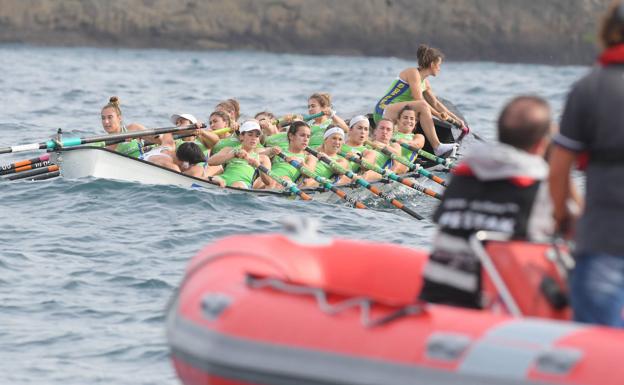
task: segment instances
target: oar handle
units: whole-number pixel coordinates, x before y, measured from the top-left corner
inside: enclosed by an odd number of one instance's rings
[[[451,158],[445,158],[439,157],[433,154],[413,146],[408,143],[401,142],[396,139],[392,139],[391,138],[392,142],[399,143],[400,146],[421,156],[436,163],[444,166],[450,168],[454,168],[455,166],[453,163]]]
[[[391,158],[408,167],[411,171],[415,171],[429,179],[430,179],[439,184],[446,187],[448,186],[448,183],[443,179],[433,174],[421,166],[393,153],[386,147],[380,151]]]
[[[347,195],[343,190],[339,189],[335,186],[330,181],[323,177],[317,174],[303,165],[299,162],[295,160],[291,160],[289,163],[299,170],[301,171],[301,173],[315,180],[320,184],[334,193],[344,200],[354,205],[354,207],[361,209],[368,208],[365,204]],[[278,156],[286,161],[286,157],[283,153],[279,153]]]
[[[309,195],[302,191],[292,182],[287,181],[276,176],[269,169],[262,165],[260,165],[256,168],[262,172],[281,185],[293,193],[299,196],[304,200],[313,200]]]

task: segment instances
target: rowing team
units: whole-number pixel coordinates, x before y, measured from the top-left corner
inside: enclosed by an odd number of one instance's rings
[[[231,99],[218,104],[215,110],[210,116],[208,129],[201,129],[202,125],[192,114],[173,114],[170,121],[178,126],[194,126],[195,128],[178,132],[183,137],[176,139],[170,133],[146,139],[153,143],[150,149],[138,140],[107,146],[109,148],[188,175],[213,181],[222,186],[245,188],[265,188],[274,189],[278,187],[277,177],[306,187],[316,187],[319,183],[314,179],[301,174],[301,169],[293,165],[293,160],[317,175],[339,184],[347,183],[347,179],[336,174],[335,168],[318,159],[326,157],[341,167],[361,174],[367,180],[377,180],[382,176],[371,170],[360,170],[360,165],[345,159],[357,156],[365,163],[370,163],[398,174],[408,172],[408,167],[401,163],[393,161],[391,153],[413,161],[417,154],[401,146],[401,142],[420,150],[425,144],[425,136],[415,133],[418,112],[410,106],[406,106],[400,111],[396,123],[383,117],[371,133],[369,118],[361,115],[351,118],[348,124],[331,110],[329,94],[313,94],[309,99],[308,110],[314,118],[306,122],[289,115],[284,119],[290,123],[286,132],[280,132],[274,116],[268,112],[256,113],[256,119],[248,120],[238,126],[238,103]],[[102,125],[108,133],[144,129],[136,123],[123,128],[118,98],[112,97],[109,103],[102,110]],[[306,152],[308,146],[317,150],[320,154],[318,158]],[[255,172],[260,167],[270,171],[271,175]],[[232,134],[230,127],[238,127],[238,131]]]

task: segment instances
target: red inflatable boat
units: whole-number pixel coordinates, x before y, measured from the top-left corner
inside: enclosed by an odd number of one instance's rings
[[[417,302],[422,273],[427,257],[426,253],[394,245],[335,239],[329,240],[310,235],[251,235],[229,237],[210,245],[193,258],[169,311],[167,330],[173,363],[182,382],[187,385],[210,384],[234,385],[369,384],[472,384],[476,385],[535,384],[581,384],[620,385],[624,383],[624,332],[535,316],[564,319],[570,314],[566,306],[563,274],[549,246],[512,242],[491,242],[482,250],[490,310],[477,311]]]

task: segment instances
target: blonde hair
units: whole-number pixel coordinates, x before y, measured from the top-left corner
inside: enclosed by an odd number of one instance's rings
[[[119,117],[121,118],[122,114],[120,107],[120,104],[119,97],[115,96],[111,96],[109,99],[109,103],[105,105],[102,109],[103,110],[109,108],[110,108],[114,109],[118,116]]]
[[[232,113],[233,113],[234,119],[237,120],[240,118],[240,103],[235,99],[230,98],[224,101],[219,102],[215,107],[217,109],[222,108]]]
[[[331,97],[329,93],[313,93],[309,98],[309,100],[312,99],[316,100],[320,105],[322,107],[326,107],[331,106]]]

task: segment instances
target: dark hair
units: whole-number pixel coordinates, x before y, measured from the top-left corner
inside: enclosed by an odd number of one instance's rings
[[[410,111],[414,112],[416,116],[418,115],[417,112],[414,107],[410,106],[411,105],[406,105],[400,110],[397,116],[397,120],[399,120],[404,112],[409,111]]]
[[[607,12],[603,17],[600,25],[599,36],[602,44],[604,48],[610,47],[619,44],[624,43],[624,4],[620,1],[614,1]]]
[[[178,148],[176,152],[177,157],[180,161],[187,162],[192,165],[194,165],[198,163],[205,162],[206,159],[200,147],[196,143],[192,142],[183,142]]]
[[[292,123],[288,129],[287,133],[287,137],[289,144],[291,135],[296,135],[296,134],[299,130],[299,128],[304,127],[308,127],[309,129],[309,125],[306,122],[298,120]]]
[[[546,136],[549,135],[551,126],[550,108],[548,102],[542,98],[537,96],[520,96],[513,99],[505,105],[498,119],[498,133],[499,141],[522,150],[528,150]],[[536,108],[545,109],[547,118],[540,118],[531,113]]]
[[[421,44],[417,50],[417,57],[419,68],[425,69],[431,67],[431,65],[441,59],[443,60],[444,56],[442,52],[438,49],[427,46],[428,45]]]

